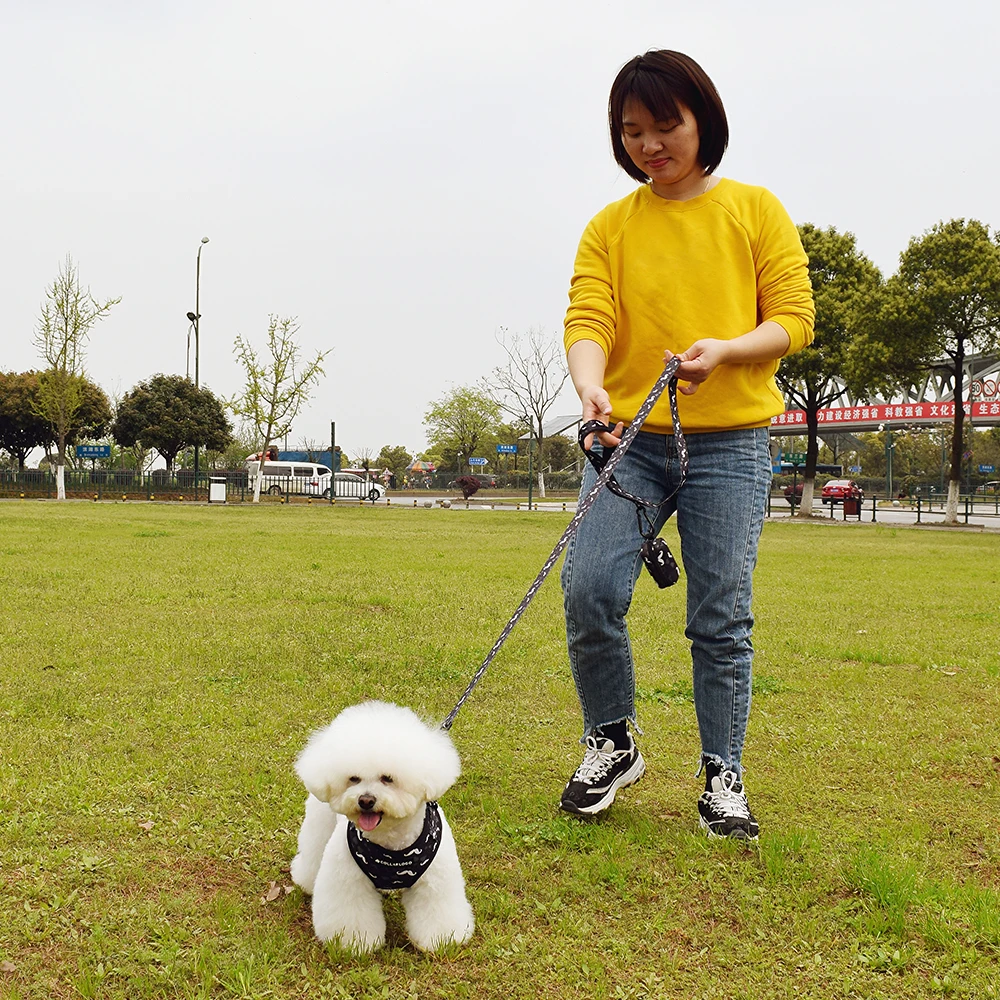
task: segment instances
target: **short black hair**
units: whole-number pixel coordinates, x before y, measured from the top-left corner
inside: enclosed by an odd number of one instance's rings
[[[697,62],[685,54],[670,50],[651,50],[630,60],[619,72],[611,88],[608,108],[609,128],[614,157],[623,170],[637,181],[647,182],[650,178],[636,166],[626,151],[622,139],[624,106],[631,99],[639,101],[651,112],[657,121],[678,121],[682,118],[677,104],[683,104],[695,115],[700,135],[699,162],[707,174],[711,174],[719,165],[727,147],[729,134],[727,117],[721,99],[713,82]]]

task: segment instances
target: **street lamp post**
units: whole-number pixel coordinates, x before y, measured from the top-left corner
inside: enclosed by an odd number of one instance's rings
[[[189,312],[187,315],[190,322],[188,327],[186,351],[186,365],[185,378],[190,382],[190,351],[191,335],[195,325],[194,318],[194,313]]]
[[[203,237],[198,248],[196,263],[196,306],[193,313],[188,312],[187,317],[192,323],[195,336],[195,387],[198,388],[200,384],[200,372],[199,368],[200,350],[200,258],[203,246],[209,242],[209,237]],[[196,442],[194,454],[194,474],[195,498],[197,499],[199,468],[199,444]]]

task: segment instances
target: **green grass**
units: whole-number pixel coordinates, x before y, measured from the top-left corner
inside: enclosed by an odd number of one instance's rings
[[[265,902],[271,884],[285,888],[304,797],[291,766],[308,733],[350,702],[379,696],[443,719],[506,622],[566,523],[568,514],[313,506],[252,508],[14,501],[0,507],[0,998],[83,998],[840,997],[996,997],[1000,946],[1000,752],[996,736],[1000,670],[1000,535],[851,525],[767,524],[756,579],[757,689],[744,765],[763,833],[758,850],[707,842],[695,834],[698,745],[683,624],[684,586],[663,592],[643,577],[631,615],[647,776],[598,821],[581,822],[556,810],[561,785],[579,761],[579,712],[566,660],[557,580],[548,581],[456,721],[453,734],[466,770],[444,801],[462,856],[478,927],[470,945],[428,958],[406,945],[398,901],[389,903],[389,946],[360,960],[313,940],[307,902],[296,889]]]

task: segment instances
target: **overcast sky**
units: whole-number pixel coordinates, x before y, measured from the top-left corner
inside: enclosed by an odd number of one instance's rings
[[[888,275],[908,241],[942,219],[969,216],[999,226],[1000,5],[993,0],[938,2],[669,2],[380,0],[146,0],[4,0],[0,17],[0,78],[4,94],[0,263],[6,307],[0,340],[0,369],[21,371],[38,365],[32,338],[46,287],[69,252],[95,297],[123,299],[89,341],[87,372],[114,397],[157,372],[183,373],[199,240],[208,235],[201,259],[201,382],[227,397],[243,385],[232,347],[237,333],[263,347],[269,313],[297,317],[305,354],[330,349],[326,377],[288,439],[328,441],[331,419],[347,452],[390,444],[416,452],[427,446],[422,414],[451,387],[474,383],[502,360],[497,330],[560,332],[574,253],[584,225],[599,209],[635,187],[612,160],[606,128],[607,90],[623,62],[649,48],[677,48],[695,57],[715,80],[730,119],[730,148],[717,173],[774,190],[795,220],[852,231],[864,252]],[[577,401],[568,389],[557,410],[574,413]]]

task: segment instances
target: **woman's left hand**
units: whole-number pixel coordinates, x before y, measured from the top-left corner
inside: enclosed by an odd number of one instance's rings
[[[688,383],[678,386],[681,393],[692,396],[697,390],[699,385],[705,381],[719,364],[725,362],[727,342],[712,338],[706,338],[697,341],[679,355],[682,362],[677,371],[678,382]],[[670,361],[675,355],[667,349],[664,355],[664,364]]]

